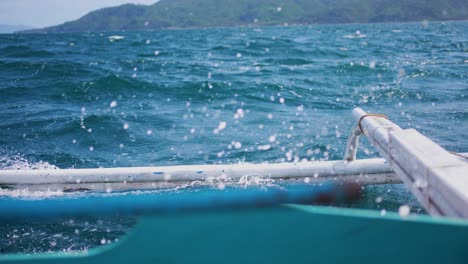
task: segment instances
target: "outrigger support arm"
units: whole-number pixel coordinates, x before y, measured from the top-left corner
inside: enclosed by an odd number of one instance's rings
[[[431,215],[437,215],[468,218],[468,159],[452,154],[414,129],[402,129],[391,121],[386,116],[375,114],[368,114],[360,108],[355,108],[353,112],[354,117],[358,120],[358,124],[353,130],[348,141],[348,148],[345,155],[345,160],[350,161],[355,159],[358,137],[362,133],[368,137],[371,143],[386,160],[391,168],[401,179],[407,187]]]

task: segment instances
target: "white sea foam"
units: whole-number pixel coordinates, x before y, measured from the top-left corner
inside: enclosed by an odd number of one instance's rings
[[[17,154],[13,154],[15,155],[0,155],[0,169],[3,170],[36,170],[55,169],[59,169],[58,167],[47,162],[42,161],[32,162],[29,161],[21,155]]]
[[[41,199],[62,196],[66,194],[62,191],[56,190],[36,191],[32,191],[28,189],[1,189],[0,187],[0,197],[5,196],[14,198],[31,199]]]
[[[125,38],[124,36],[114,35],[108,37],[109,41],[112,41],[110,42],[121,40]]]
[[[367,36],[364,34],[362,34],[358,29],[355,33],[355,34],[344,35],[343,38],[355,39],[356,38],[364,38]]]

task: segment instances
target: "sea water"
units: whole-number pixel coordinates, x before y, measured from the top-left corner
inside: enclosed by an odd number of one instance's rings
[[[401,24],[366,24],[225,28],[128,32],[62,34],[0,34],[0,165],[2,169],[81,168],[197,164],[229,164],[243,162],[292,162],[342,159],[348,134],[355,123],[350,112],[356,106],[372,113],[382,113],[404,128],[415,128],[449,150],[468,153],[468,22],[430,22]],[[136,221],[135,217],[82,217],[73,219],[1,224],[0,229],[0,253],[84,250],[103,244],[111,243],[130,230]],[[342,205],[380,210],[383,215],[388,211],[398,211],[401,205],[409,205],[412,214],[422,212],[417,202],[401,184],[364,187],[364,195],[360,202]],[[24,197],[30,199],[67,195],[59,192],[41,192],[1,190],[0,197]],[[357,158],[377,157],[378,153],[364,140]],[[269,181],[252,180],[229,188],[261,187],[276,183]],[[186,191],[193,191],[194,186],[187,186]]]

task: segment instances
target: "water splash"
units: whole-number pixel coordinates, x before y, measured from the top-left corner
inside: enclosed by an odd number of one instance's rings
[[[62,191],[58,190],[51,191],[53,190],[39,191],[32,191],[26,188],[27,189],[4,189],[0,188],[0,197],[9,197],[14,198],[29,199],[34,200],[50,198],[62,196],[66,195],[67,194]]]
[[[10,154],[4,153],[0,155],[0,170],[55,170],[60,169],[54,165],[47,162],[41,161],[32,162],[27,159],[21,154]],[[31,191],[27,188],[21,189],[16,189],[2,188],[0,185],[0,196],[16,197],[24,197],[34,199],[39,199],[49,197],[60,196],[64,194],[62,191],[53,190],[39,191]]]
[[[23,155],[17,154],[7,155],[9,154],[0,154],[0,170],[34,170],[59,169],[58,167],[47,162],[41,161],[31,162],[26,159]]]

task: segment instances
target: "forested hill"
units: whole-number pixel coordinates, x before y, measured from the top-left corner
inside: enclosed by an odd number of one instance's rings
[[[35,30],[28,32],[68,32],[142,30],[174,28],[211,27],[263,25],[334,23],[402,22],[406,21],[463,20],[468,19],[468,0],[463,0],[162,0],[150,6],[128,4],[120,6],[102,9],[91,12],[76,21],[67,22],[61,25]]]

